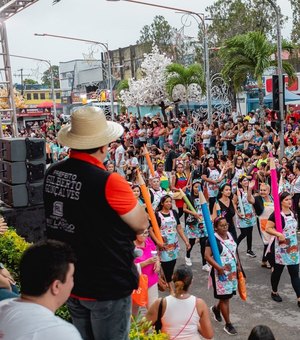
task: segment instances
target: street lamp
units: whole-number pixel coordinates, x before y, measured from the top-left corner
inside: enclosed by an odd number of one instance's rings
[[[51,85],[51,89],[53,106],[54,121],[55,129],[57,125],[57,119],[56,100],[56,96],[54,88],[54,81],[53,70],[51,62],[49,60],[31,57],[19,55],[10,54],[10,57],[22,58],[23,59],[33,60],[41,62],[44,62],[48,64],[50,72]],[[1,55],[3,55],[2,52]]]
[[[276,16],[277,41],[277,72],[278,76],[279,96],[279,105],[280,127],[280,157],[281,159],[284,155],[284,106],[283,89],[284,91],[282,64],[282,44],[281,29],[280,22],[281,10],[279,5],[278,7],[275,2],[271,0],[267,0],[273,8],[275,12]]]
[[[212,113],[211,90],[210,72],[209,57],[209,52],[207,44],[207,28],[205,22],[204,14],[184,9],[167,6],[140,1],[134,0],[105,0],[111,2],[124,1],[154,7],[172,10],[178,12],[195,16],[199,19],[203,26],[203,37],[204,41],[203,44],[205,59],[206,86],[207,88],[207,106],[208,122],[211,123],[212,121]]]
[[[108,72],[107,70],[110,95],[111,116],[112,120],[114,120],[114,106],[113,89],[112,80],[111,63],[110,52],[109,54],[108,44],[97,41],[90,40],[73,37],[58,35],[56,35],[44,33],[40,34],[36,33],[33,35],[38,36],[43,36],[56,38],[65,39],[76,41],[86,42],[89,43],[102,46],[105,50],[107,55],[108,65]]]

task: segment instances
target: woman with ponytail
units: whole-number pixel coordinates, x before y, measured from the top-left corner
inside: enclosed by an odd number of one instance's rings
[[[224,216],[215,219],[214,224],[215,235],[223,267],[219,265],[213,255],[210,243],[208,241],[206,246],[205,255],[206,260],[213,268],[210,275],[211,281],[214,291],[214,297],[219,300],[217,304],[211,307],[212,312],[216,321],[222,322],[222,315],[225,322],[224,331],[230,335],[236,335],[237,331],[232,324],[230,318],[230,312],[229,303],[231,298],[236,294],[237,286],[237,271],[241,269],[240,262],[237,253],[237,245],[230,233],[228,231],[228,224]]]
[[[185,340],[200,340],[201,336],[206,339],[212,339],[214,334],[210,319],[208,307],[203,300],[192,295],[188,291],[193,279],[193,274],[191,269],[185,265],[180,265],[175,270],[172,278],[175,288],[175,294],[162,299],[157,299],[149,309],[146,315],[147,320],[152,321],[153,325],[157,321],[159,308],[161,304],[161,320],[162,326],[161,331],[169,335],[170,339]]]
[[[274,212],[270,215],[266,226],[266,232],[272,236],[275,236],[274,246],[272,249],[272,255],[275,260],[274,269],[271,275],[271,284],[272,288],[271,297],[275,302],[282,302],[282,298],[278,293],[278,287],[282,272],[285,266],[287,267],[290,277],[292,285],[297,297],[297,304],[300,309],[300,288],[299,267],[300,259],[297,235],[297,221],[292,210],[292,198],[289,192],[284,192],[279,195],[280,200],[282,231],[276,230],[276,221]]]
[[[176,211],[172,209],[172,199],[170,195],[166,195],[161,198],[160,203],[157,209],[156,218],[161,234],[164,243],[161,243],[156,237],[151,227],[150,230],[150,234],[159,249],[159,254],[161,261],[161,265],[167,282],[171,291],[174,289],[170,283],[172,282],[172,277],[176,261],[179,255],[179,236],[185,244],[187,250],[191,249],[190,248],[189,240],[186,237],[180,223],[178,215]]]
[[[220,185],[218,196],[213,208],[212,220],[214,220],[218,217],[218,213],[221,216],[225,217],[226,220],[228,224],[228,230],[231,234],[236,242],[237,242],[237,235],[235,225],[233,219],[236,213],[237,207],[234,205],[231,185],[227,183]]]

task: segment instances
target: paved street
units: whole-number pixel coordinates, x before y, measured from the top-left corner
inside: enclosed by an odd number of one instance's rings
[[[262,246],[257,229],[255,229],[253,234],[254,238],[253,242],[254,244],[253,250],[258,256],[253,259],[246,256],[246,239],[242,241],[239,249],[242,263],[247,276],[247,289],[248,297],[246,302],[242,301],[238,295],[232,298],[230,303],[231,311],[231,319],[239,334],[233,338],[238,339],[247,339],[251,330],[255,325],[264,324],[269,326],[273,330],[276,340],[293,340],[300,339],[300,309],[297,305],[297,299],[291,284],[287,270],[285,269],[282,275],[279,287],[279,293],[283,299],[283,303],[277,303],[272,300],[270,296],[271,291],[270,280],[270,270],[260,267],[262,251]],[[207,290],[207,272],[202,271],[202,266],[199,248],[193,248],[192,255],[194,279],[191,289],[191,293],[204,299],[210,307],[214,302],[213,293],[212,289]],[[223,331],[223,324],[219,323],[212,319],[213,324],[215,331],[215,340],[220,340],[232,338]],[[184,254],[182,251],[180,257],[177,263],[184,263]]]

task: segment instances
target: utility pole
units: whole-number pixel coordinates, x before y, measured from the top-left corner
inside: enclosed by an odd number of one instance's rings
[[[285,127],[284,121],[285,117],[284,116],[284,99],[283,94],[284,86],[283,79],[282,56],[282,47],[281,24],[280,22],[281,18],[281,11],[280,6],[277,6],[277,2],[275,2],[272,0],[267,0],[270,4],[274,10],[276,15],[277,42],[277,72],[279,79],[278,78],[279,84],[279,106],[280,128],[279,134],[280,140],[280,157],[281,159],[284,155],[284,125]]]
[[[21,79],[21,93],[23,97],[24,94],[24,88],[25,90],[24,86],[25,88],[24,83],[24,76],[27,77],[32,76],[29,74],[23,74],[23,70],[22,68],[16,71],[20,72],[20,74],[14,74],[14,77],[20,77]]]

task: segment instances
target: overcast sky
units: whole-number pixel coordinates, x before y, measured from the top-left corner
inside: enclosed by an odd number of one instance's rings
[[[51,0],[39,0],[39,1],[6,21],[10,53],[50,60],[52,64],[56,64],[60,61],[65,61],[83,58],[83,54],[88,54],[90,45],[85,43],[47,37],[36,37],[33,33],[45,33],[69,36],[108,43],[110,49],[114,49],[127,46],[131,44],[135,44],[140,35],[140,31],[143,26],[152,22],[155,15],[163,15],[173,27],[181,28],[181,15],[169,10],[160,9],[126,2],[127,1],[111,2],[103,0],[64,0],[53,6]],[[195,12],[204,13],[206,7],[214,3],[214,0],[144,0],[144,1],[191,10]],[[44,64],[16,58],[11,58],[13,73],[18,73],[18,69],[24,68],[24,74],[34,79],[47,68]],[[291,20],[292,14],[288,0],[277,0],[281,7],[283,14],[289,17],[289,23],[282,32],[285,37],[289,36],[291,28]],[[191,21],[191,27],[185,31],[188,36],[196,36],[197,24]],[[100,58],[100,51],[94,53],[95,58]],[[20,81],[18,77],[14,77],[14,81]]]

